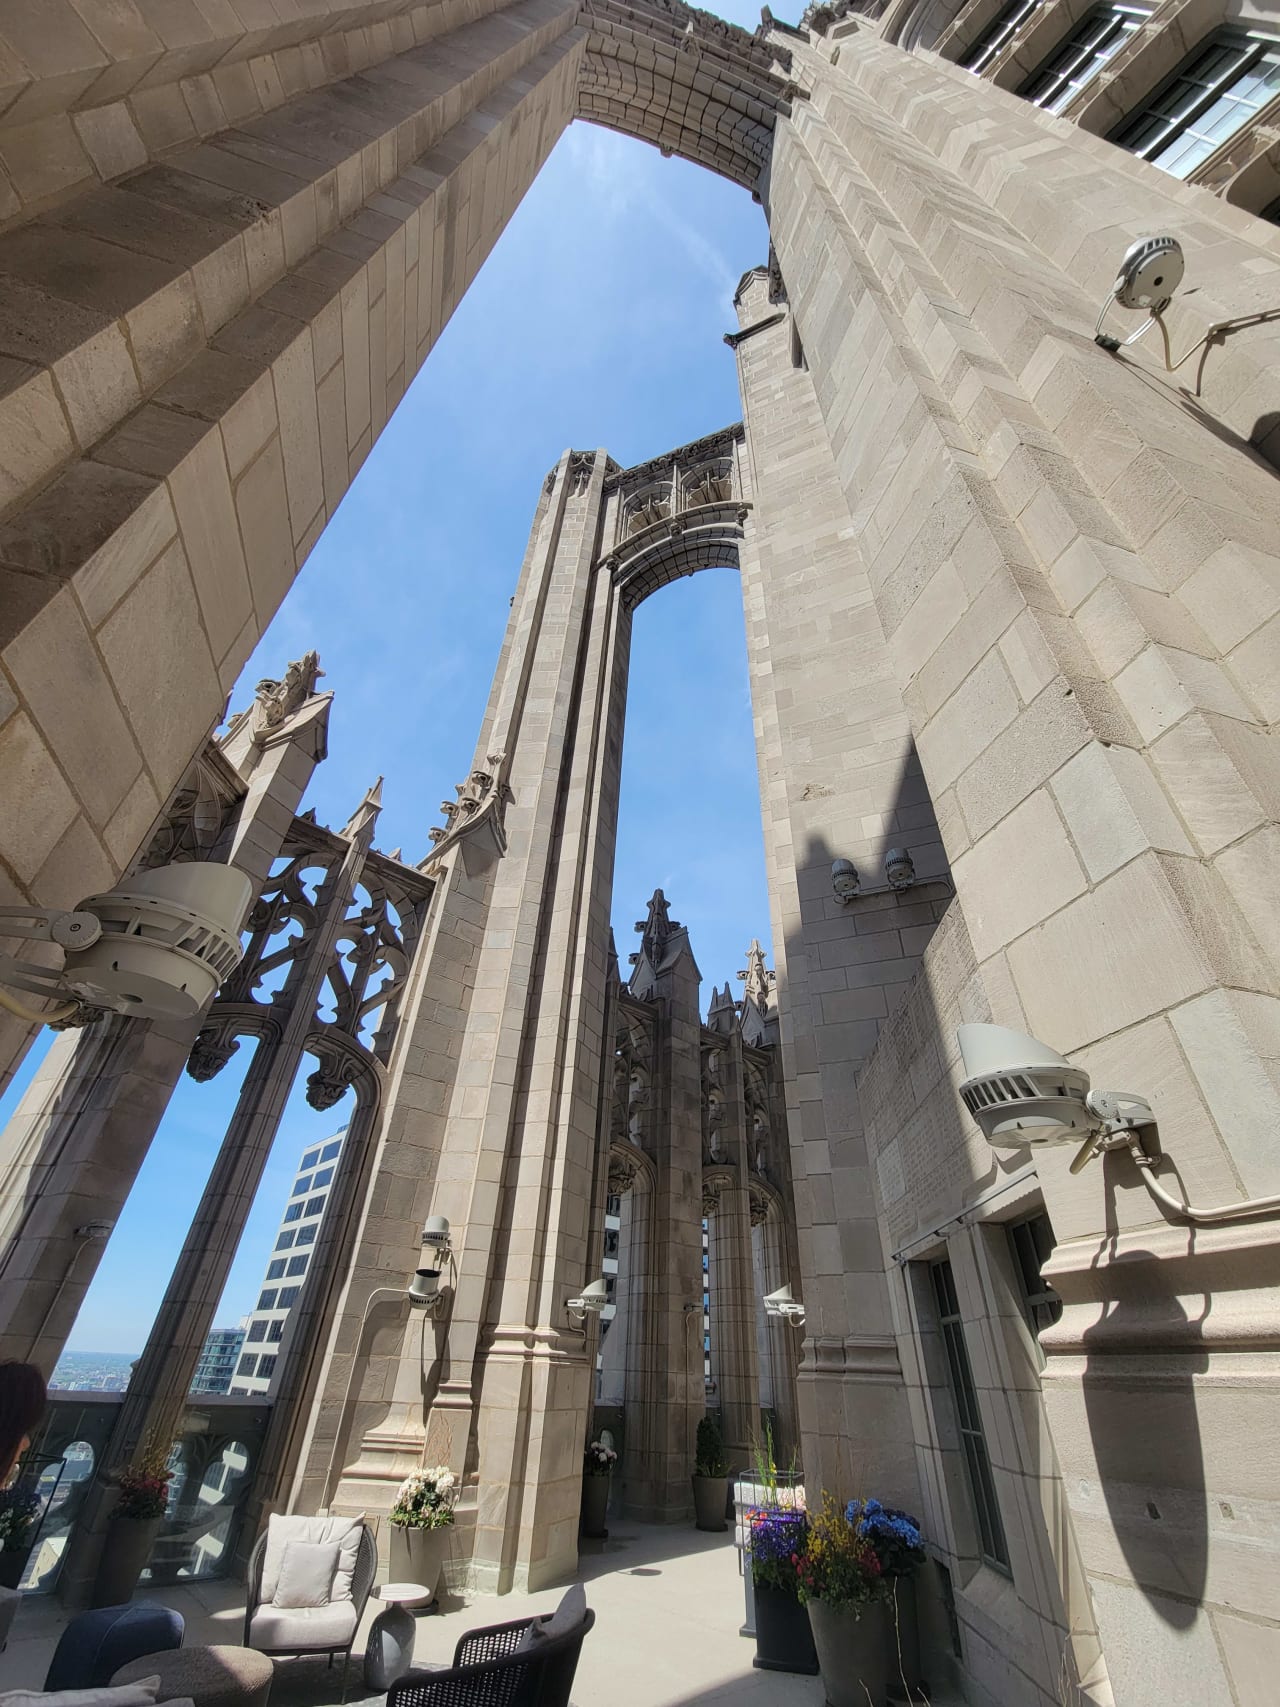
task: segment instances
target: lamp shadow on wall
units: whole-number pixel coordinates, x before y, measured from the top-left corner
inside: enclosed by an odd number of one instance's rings
[[[1173,1629],[1187,1630],[1200,1618],[1207,1577],[1209,1532],[1203,1448],[1195,1384],[1210,1367],[1203,1327],[1213,1305],[1201,1259],[1192,1275],[1193,1251],[1183,1258],[1160,1256],[1147,1249],[1120,1249],[1116,1195],[1136,1170],[1126,1154],[1104,1156],[1107,1242],[1110,1248],[1106,1299],[1100,1318],[1080,1336],[1086,1357],[1081,1389],[1101,1489],[1114,1535],[1134,1581],[1156,1614]],[[1201,1297],[1200,1315],[1188,1314],[1187,1295]]]

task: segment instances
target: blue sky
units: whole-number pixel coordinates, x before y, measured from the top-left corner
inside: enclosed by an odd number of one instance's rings
[[[576,123],[564,137],[391,421],[244,672],[231,704],[244,705],[256,680],[314,646],[334,695],[329,752],[307,797],[322,822],[341,827],[375,775],[386,775],[377,845],[421,859],[441,801],[467,773],[541,482],[564,448],[605,446],[623,466],[638,462],[740,418],[734,360],[721,335],[736,325],[730,299],[741,274],[768,253],[764,216],[743,191],[694,167],[598,128]],[[705,985],[734,978],[752,935],[768,944],[769,926],[738,575],[717,569],[665,589],[636,613],[613,919],[624,967],[647,896],[660,885],[691,936]],[[185,1078],[109,1245],[70,1342],[71,1350],[139,1350],[211,1164],[251,1049],[248,1044],[215,1082],[199,1087]],[[217,1319],[229,1325],[251,1306],[301,1149],[341,1124],[341,1110],[319,1117],[296,1094],[288,1111]],[[6,1116],[35,1061],[31,1058],[0,1110]]]

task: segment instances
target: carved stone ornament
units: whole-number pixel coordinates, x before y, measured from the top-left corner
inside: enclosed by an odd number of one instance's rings
[[[317,680],[323,676],[316,651],[312,650],[289,664],[282,679],[263,678],[257,685],[253,712],[252,734],[256,741],[262,740],[302,707],[314,693]]]
[[[346,1053],[325,1051],[316,1070],[307,1078],[306,1099],[311,1107],[322,1112],[332,1109],[359,1079],[364,1069],[359,1061]]]
[[[749,1189],[749,1213],[750,1223],[752,1227],[760,1226],[768,1220],[771,1206],[771,1200],[767,1193],[752,1185]]]
[[[612,1195],[622,1196],[630,1191],[640,1170],[640,1166],[636,1158],[616,1149],[611,1149],[609,1158],[608,1177],[608,1192]]]
[[[580,496],[586,493],[594,469],[595,457],[593,452],[571,451],[567,476],[570,496]]]
[[[224,1068],[240,1047],[239,1039],[219,1027],[201,1029],[194,1043],[187,1064],[187,1073],[194,1081],[202,1083],[209,1082]]]
[[[505,811],[513,796],[503,777],[504,753],[500,751],[485,755],[490,769],[472,771],[465,783],[454,785],[458,800],[441,802],[440,810],[446,821],[445,826],[430,828],[428,838],[435,846],[435,853],[441,853],[464,833],[483,822],[490,829],[494,846],[500,857],[506,850],[504,823]]]
[[[708,1182],[704,1181],[701,1194],[701,1215],[704,1220],[712,1218],[717,1214],[719,1207],[719,1181]]]

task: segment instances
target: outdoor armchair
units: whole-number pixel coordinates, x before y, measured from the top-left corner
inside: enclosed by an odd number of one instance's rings
[[[376,1540],[362,1520],[273,1516],[252,1550],[248,1568],[244,1645],[273,1656],[327,1655],[343,1655],[344,1668],[374,1581],[377,1565]]]
[[[387,1707],[567,1707],[583,1641],[595,1622],[594,1612],[587,1610],[578,1625],[563,1634],[528,1637],[529,1628],[544,1620],[529,1618],[470,1631],[458,1641],[451,1668],[433,1671],[412,1671],[393,1685],[387,1696]]]

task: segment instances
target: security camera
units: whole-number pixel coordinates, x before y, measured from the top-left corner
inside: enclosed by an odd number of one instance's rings
[[[1100,330],[1107,312],[1113,302],[1125,308],[1146,313],[1149,319],[1126,343],[1141,335],[1153,319],[1157,319],[1169,305],[1184,276],[1185,262],[1180,244],[1173,236],[1164,235],[1136,240],[1123,256],[1111,293],[1101,310],[1095,330],[1095,342],[1112,353],[1122,347],[1122,342]]]
[[[226,864],[192,862],[163,866],[131,875],[109,892],[88,898],[72,910],[0,908],[0,932],[55,943],[64,949],[64,965],[58,970],[0,955],[0,977],[5,983],[67,1002],[54,1013],[25,1015],[36,1020],[69,1016],[80,1004],[138,1018],[188,1020],[200,1014],[243,955],[238,937],[253,894],[248,876]]]
[[[966,1076],[960,1087],[961,1098],[993,1148],[1062,1144],[1085,1139],[1088,1146],[1099,1136],[1127,1132],[1155,1120],[1147,1101],[1130,1093],[1091,1091],[1089,1074],[1032,1037],[1009,1028],[987,1024],[963,1024],[956,1029]]]

